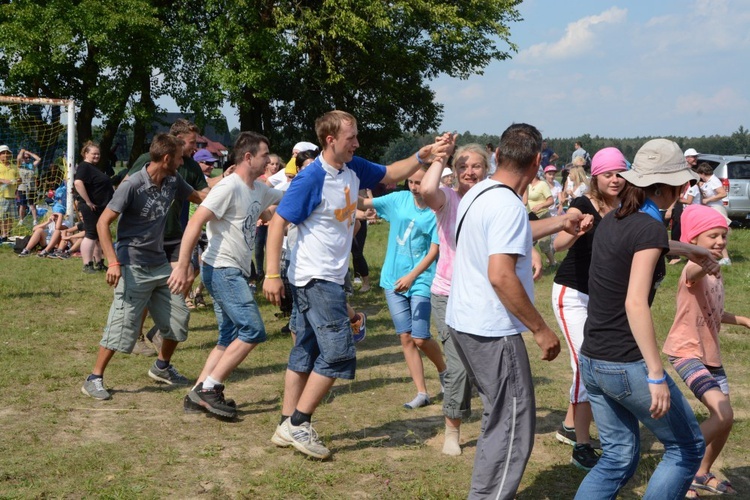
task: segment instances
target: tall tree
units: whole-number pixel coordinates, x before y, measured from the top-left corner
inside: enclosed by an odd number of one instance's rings
[[[516,7],[521,0],[394,0],[386,3],[376,0],[299,0],[295,1],[247,0],[228,2],[221,0],[187,0],[181,8],[186,23],[195,27],[183,43],[198,50],[183,53],[194,71],[180,98],[181,104],[210,113],[224,97],[239,109],[241,127],[262,132],[270,136],[276,148],[289,146],[300,139],[314,140],[312,130],[315,117],[332,108],[347,109],[359,118],[365,153],[376,154],[403,131],[424,132],[439,125],[443,111],[426,82],[442,73],[463,78],[479,73],[493,60],[507,59],[515,47],[510,41],[509,23],[520,19]]]
[[[117,127],[131,114],[132,102],[144,91],[143,79],[153,80],[162,67],[169,67],[173,60],[174,49],[169,30],[161,18],[165,9],[148,0],[119,0],[115,2],[100,0],[32,0],[20,2],[11,2],[0,6],[0,52],[6,57],[8,68],[1,81],[3,92],[33,97],[73,98],[78,105],[76,124],[79,143],[93,137],[93,119],[100,118],[106,123],[102,141],[102,161],[106,161]],[[148,99],[153,100],[156,92],[152,89]]]

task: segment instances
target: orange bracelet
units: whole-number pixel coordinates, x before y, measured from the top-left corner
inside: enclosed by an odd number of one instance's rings
[[[108,269],[110,267],[120,266],[122,265],[118,262],[113,262],[115,263],[111,263],[108,265]]]

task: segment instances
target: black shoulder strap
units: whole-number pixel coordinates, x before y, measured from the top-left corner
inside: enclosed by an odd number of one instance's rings
[[[470,208],[477,199],[482,195],[488,191],[493,189],[500,188],[504,188],[510,190],[514,195],[518,196],[513,189],[506,185],[502,184],[496,184],[482,190],[472,201],[469,206],[464,213],[457,227],[456,234],[456,246],[457,248],[459,236],[464,219]]]

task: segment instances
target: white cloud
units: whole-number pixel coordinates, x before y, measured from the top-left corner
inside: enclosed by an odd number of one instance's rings
[[[596,48],[599,31],[595,28],[600,25],[615,24],[624,22],[627,16],[627,9],[613,7],[599,14],[585,17],[569,24],[562,38],[556,42],[535,44],[520,52],[518,58],[521,61],[540,59],[567,59],[580,56]]]
[[[747,109],[749,101],[733,88],[729,87],[722,87],[716,91],[713,95],[703,95],[697,92],[692,92],[688,94],[677,97],[675,104],[675,109],[678,113],[686,115],[703,114],[713,114],[724,111],[738,111],[742,109]]]

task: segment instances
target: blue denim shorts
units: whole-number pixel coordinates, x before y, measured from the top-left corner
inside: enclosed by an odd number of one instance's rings
[[[266,341],[266,333],[259,309],[247,280],[239,268],[214,268],[204,262],[202,271],[203,275],[203,282],[214,300],[214,308],[219,328],[219,336],[217,345],[225,347],[237,339],[250,344],[257,344]]]
[[[292,330],[296,331],[296,342],[290,353],[288,367],[292,371],[303,373],[315,372],[321,375],[333,378],[354,379],[356,367],[356,355],[349,318],[346,307],[346,296],[343,286],[329,281],[314,279],[302,287],[293,287],[294,297],[297,310],[296,323]]]
[[[412,338],[423,339],[427,339],[431,338],[430,327],[430,322],[431,306],[429,297],[425,297],[413,295],[408,297],[392,290],[385,290],[385,296],[394,325],[397,334],[411,333]]]

